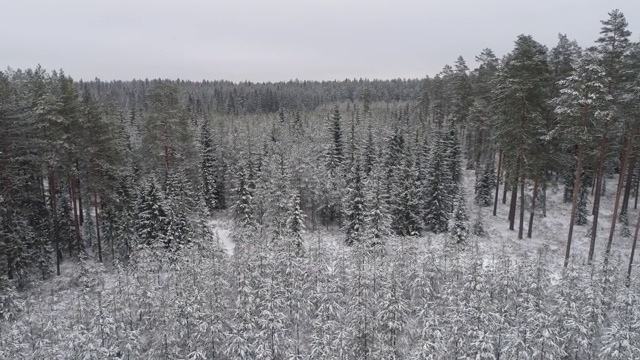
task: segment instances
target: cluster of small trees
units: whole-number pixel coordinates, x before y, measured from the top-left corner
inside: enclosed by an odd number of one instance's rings
[[[630,359],[640,357],[640,314],[638,286],[625,287],[626,278],[619,272],[620,259],[588,266],[571,265],[557,275],[547,266],[551,261],[546,250],[523,256],[451,251],[450,247],[428,246],[411,238],[387,238],[386,245],[343,247],[314,236],[302,255],[288,237],[239,237],[233,258],[228,257],[216,238],[205,231],[199,233],[199,238],[168,258],[163,246],[143,247],[135,251],[127,268],[106,269],[100,264],[82,257],[77,274],[69,278],[71,285],[51,292],[45,288],[37,292],[7,315],[13,321],[0,323],[0,355],[4,358],[123,358],[260,359],[293,358],[316,359],[339,358],[457,359],[462,358],[500,359],[537,358],[605,359]]]

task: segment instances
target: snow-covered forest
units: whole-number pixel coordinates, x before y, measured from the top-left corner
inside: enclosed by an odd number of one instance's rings
[[[517,37],[512,51],[500,58],[489,48],[477,55],[472,71],[462,56],[431,78],[386,80],[296,81],[272,83],[167,80],[75,81],[61,70],[9,69],[0,73],[0,359],[640,359],[640,270],[633,261],[640,222],[638,203],[640,184],[640,42],[634,42],[623,14],[615,9],[601,23],[601,35],[591,44],[579,44],[562,34],[550,48],[523,34]]]

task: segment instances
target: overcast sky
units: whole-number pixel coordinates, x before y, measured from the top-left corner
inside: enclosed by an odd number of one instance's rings
[[[607,11],[618,8],[626,15],[634,42],[640,39],[640,0],[314,0],[0,0],[0,67],[25,68],[41,64],[47,69],[63,69],[75,79],[129,80],[135,78],[159,78],[202,80],[224,79],[234,81],[327,80],[351,78],[415,78],[433,75],[462,55],[470,66],[474,66],[474,58],[483,48],[490,47],[499,57],[509,52],[517,35],[523,33],[550,47],[554,46],[560,31],[584,46],[591,45],[598,36],[601,20],[607,18]]]

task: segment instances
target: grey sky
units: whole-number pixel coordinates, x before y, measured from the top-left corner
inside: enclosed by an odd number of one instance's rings
[[[0,67],[27,68],[39,63],[48,69],[62,69],[77,80],[98,77],[104,80],[141,78],[224,79],[235,81],[276,81],[293,79],[326,80],[353,78],[412,78],[433,75],[462,55],[470,66],[474,66],[474,56],[488,46],[500,57],[510,51],[518,34],[530,34],[538,41],[550,47],[554,46],[559,32],[565,33],[582,46],[590,46],[598,36],[601,20],[606,18],[609,11],[617,7],[626,15],[634,42],[640,38],[640,1],[636,0],[354,0],[228,0],[0,0]]]

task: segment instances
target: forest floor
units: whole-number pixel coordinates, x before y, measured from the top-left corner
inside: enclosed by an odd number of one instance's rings
[[[519,199],[516,217],[515,230],[509,230],[508,218],[510,190],[507,194],[507,203],[502,205],[503,187],[499,191],[499,200],[496,217],[492,215],[493,207],[479,208],[474,202],[475,170],[465,170],[464,187],[470,229],[478,215],[478,211],[482,212],[482,221],[486,235],[482,237],[471,236],[469,247],[477,246],[487,262],[499,255],[508,254],[515,258],[527,254],[531,256],[544,247],[550,254],[549,258],[555,260],[551,267],[559,270],[563,265],[566,248],[571,208],[571,203],[563,203],[563,187],[548,187],[547,192],[546,216],[543,216],[541,208],[536,209],[531,239],[526,237],[530,213],[529,208],[525,211],[524,224],[524,238],[518,241]],[[610,229],[615,198],[614,195],[618,177],[606,178],[606,191],[601,202],[597,237],[594,258],[596,263],[603,258]],[[589,215],[587,225],[574,227],[574,233],[570,255],[573,262],[586,263],[590,242],[589,233],[591,229],[593,216]],[[221,243],[230,255],[233,255],[235,245],[231,237],[233,226],[232,221],[225,216],[220,216],[208,222],[212,230],[219,236]],[[627,264],[633,238],[621,236],[622,223],[617,222],[612,247],[613,258],[621,255],[623,264]],[[314,232],[307,231],[308,238],[312,233],[314,239],[319,237],[328,242],[332,242],[337,246],[342,246],[344,234],[336,229],[326,230],[320,227]],[[444,245],[450,241],[447,234],[427,234],[416,240],[430,243],[434,246]],[[638,214],[631,197],[629,208],[629,229],[632,235]],[[531,197],[531,186],[525,190],[525,196]],[[593,204],[590,197],[587,207],[590,214]]]
[[[515,231],[509,230],[508,216],[510,191],[507,195],[507,204],[502,204],[502,187],[500,190],[496,217],[492,215],[493,207],[481,208],[484,228],[488,236],[477,238],[478,244],[485,257],[499,254],[503,252],[516,255],[527,253],[533,254],[539,249],[546,247],[550,254],[550,259],[555,259],[553,266],[561,267],[564,262],[571,210],[571,203],[563,203],[564,188],[548,187],[547,192],[547,207],[546,216],[542,215],[541,209],[537,209],[534,218],[532,235],[531,239],[526,236],[530,212],[525,210],[524,225],[524,236],[523,240],[518,240],[519,206],[516,215]],[[615,189],[618,179],[617,177],[605,179],[607,190],[601,201],[600,211],[594,256],[596,263],[604,257],[605,249],[610,230],[615,198]],[[588,215],[588,224],[581,226],[574,226],[574,232],[570,254],[572,261],[581,263],[586,262],[590,244],[589,232],[591,231],[593,215]],[[612,253],[614,257],[622,256],[624,264],[628,259],[633,238],[621,236],[622,223],[617,222],[612,245]],[[468,171],[465,180],[465,187],[468,212],[471,224],[477,217],[478,206],[473,203],[474,187],[474,171]],[[639,212],[633,209],[633,198],[631,198],[629,208],[629,229],[633,235],[633,228]],[[590,214],[593,204],[590,200],[587,205],[587,209]],[[525,190],[525,197],[527,192],[531,195],[531,188]]]

